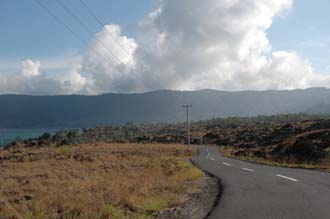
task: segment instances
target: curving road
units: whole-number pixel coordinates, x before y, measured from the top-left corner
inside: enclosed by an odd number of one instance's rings
[[[199,156],[193,159],[196,165],[221,179],[224,190],[219,205],[215,207],[208,219],[330,219],[330,174],[325,172],[297,169],[282,168],[259,165],[231,159],[223,157],[215,147],[199,147]]]

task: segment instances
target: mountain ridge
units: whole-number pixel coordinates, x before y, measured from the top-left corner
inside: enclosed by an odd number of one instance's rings
[[[208,89],[197,91],[184,91],[162,90],[140,93],[125,94],[121,93],[110,93],[91,96],[79,95],[37,96],[12,94],[0,95],[0,128],[33,128],[56,127],[87,127],[101,125],[117,125],[132,121],[137,123],[152,122],[181,122],[185,121],[185,112],[182,108],[182,104],[192,104],[191,117],[192,120],[204,120],[219,117],[268,115],[292,113],[330,113],[330,89],[324,88],[310,88],[303,90],[278,90],[256,91],[225,91]]]
[[[326,91],[330,91],[330,88],[322,87],[309,87],[311,88],[301,89],[290,89],[278,90],[274,89],[268,90],[253,90],[229,91],[223,90],[211,89],[205,88],[207,89],[193,90],[178,90],[164,89],[156,90],[141,92],[130,93],[118,92],[112,92],[97,94],[92,95],[80,94],[55,95],[40,95],[24,94],[20,94],[10,93],[0,94],[0,96],[20,96],[39,97],[50,97],[59,96],[63,97],[68,96],[78,96],[91,97],[107,95],[140,95],[153,93],[166,92],[183,92],[181,93],[190,92],[212,92],[233,93],[243,93],[252,92],[256,93],[269,92],[282,92],[289,91],[287,92],[298,91],[306,91],[311,90],[322,91],[320,90]]]

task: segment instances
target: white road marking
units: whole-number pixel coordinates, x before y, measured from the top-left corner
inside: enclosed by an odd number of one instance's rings
[[[255,170],[250,169],[246,168],[242,168],[242,169],[247,171],[254,172]]]
[[[296,182],[300,181],[299,180],[289,177],[277,174],[276,176],[279,177],[290,180]]]
[[[210,160],[215,161],[215,159],[211,158],[209,158]]]
[[[227,166],[231,166],[231,164],[225,163],[223,162],[222,164]]]

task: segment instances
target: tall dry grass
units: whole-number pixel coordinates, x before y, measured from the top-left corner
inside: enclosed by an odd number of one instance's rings
[[[194,151],[187,151],[183,145],[176,145],[98,144],[96,145],[84,145],[72,147],[65,146],[58,148],[18,149],[0,152],[0,219],[28,219],[59,218],[71,219],[80,218],[84,219],[127,218],[145,218],[164,208],[178,205],[186,201],[189,191],[196,189],[194,181],[204,174],[189,163],[188,158],[193,155]]]

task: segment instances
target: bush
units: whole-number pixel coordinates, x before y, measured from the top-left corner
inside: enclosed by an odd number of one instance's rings
[[[52,136],[50,133],[47,132],[45,133],[41,136],[40,135],[39,140],[50,140]]]

